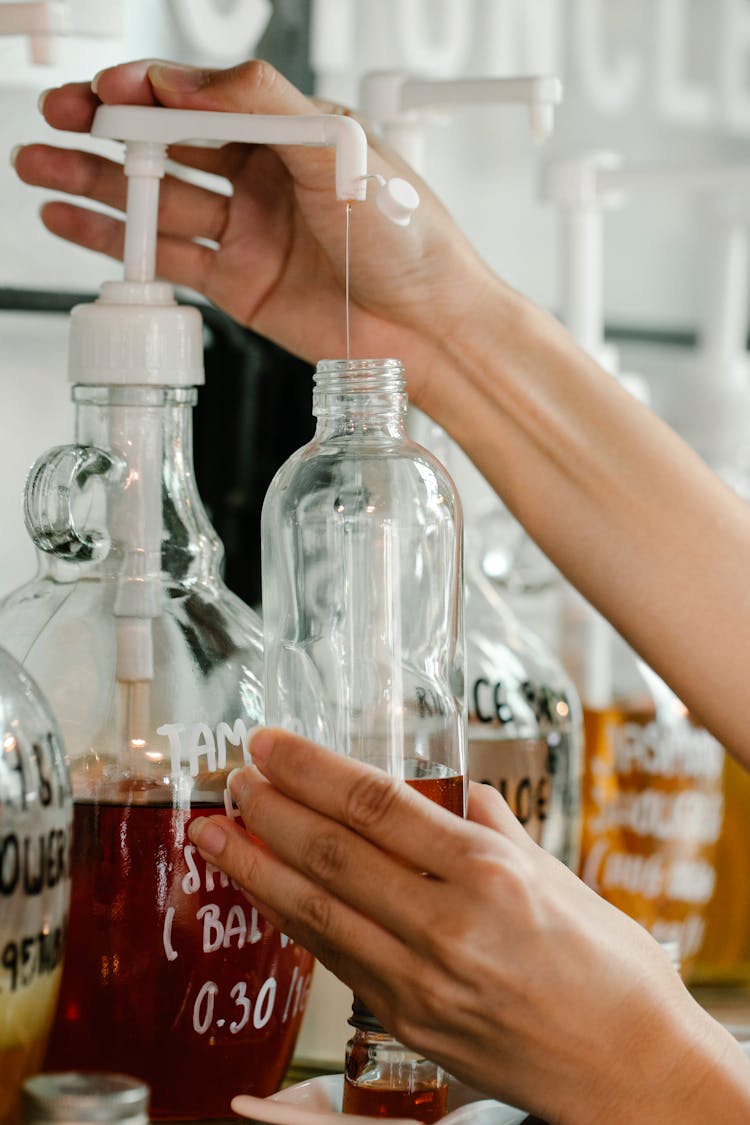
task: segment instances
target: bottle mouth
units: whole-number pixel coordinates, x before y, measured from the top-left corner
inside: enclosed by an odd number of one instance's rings
[[[404,367],[399,360],[391,358],[324,359],[318,362],[314,378],[316,393],[337,394],[399,393],[405,389]]]
[[[319,417],[343,414],[347,416],[377,418],[404,414],[408,406],[403,366],[399,360],[389,358],[369,359],[340,359],[319,361],[314,377],[313,412]]]

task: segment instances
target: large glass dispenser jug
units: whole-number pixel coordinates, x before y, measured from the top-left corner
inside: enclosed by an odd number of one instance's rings
[[[396,360],[356,359],[319,362],[313,401],[317,424],[314,438],[280,468],[267,494],[262,513],[262,565],[267,719],[388,772],[460,815],[465,801],[462,530],[460,508],[449,476],[433,455],[409,439],[404,428],[406,399],[403,369]],[[385,1113],[383,1093],[393,1094],[396,1082],[408,1098],[397,1099],[401,1116],[407,1115],[423,1080],[447,1091],[445,1075],[395,1045],[402,1065],[382,1068],[366,1050],[350,1053],[354,1070],[347,1069],[344,1107],[360,1113]],[[361,1002],[356,1001],[351,1023],[369,1035],[385,1034]]]
[[[99,302],[74,310],[71,326],[71,373],[76,414],[76,443],[51,450],[36,463],[27,482],[26,522],[40,553],[40,569],[33,580],[3,601],[0,617],[5,640],[43,687],[64,731],[75,802],[69,953],[46,1064],[51,1069],[95,1069],[131,1073],[151,1086],[153,1116],[207,1117],[227,1114],[231,1097],[241,1089],[266,1094],[277,1088],[294,1045],[312,958],[267,924],[223,875],[202,861],[186,835],[191,817],[226,804],[226,772],[248,760],[248,737],[263,716],[261,627],[255,614],[226,589],[219,574],[222,550],[199,499],[192,474],[191,415],[202,373],[201,321],[197,310],[176,307],[169,286],[106,283]]]
[[[22,1081],[40,1069],[54,1013],[62,969],[70,892],[70,852],[73,809],[60,729],[38,687],[7,651],[0,652],[0,1125],[19,1125]]]

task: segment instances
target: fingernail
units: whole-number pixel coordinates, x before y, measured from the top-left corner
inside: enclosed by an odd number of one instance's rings
[[[164,89],[179,93],[186,93],[198,91],[207,83],[207,72],[200,68],[174,63],[156,63],[148,68],[148,76],[153,85],[157,85]]]
[[[106,70],[111,68],[107,67],[99,70],[93,77],[90,84],[91,89],[94,94],[98,94],[98,84],[101,76]]]
[[[275,741],[274,733],[264,728],[260,728],[252,738],[249,744],[250,753],[253,759],[254,763],[264,765],[267,761],[273,748]]]
[[[246,782],[243,775],[244,771],[244,767],[236,767],[230,771],[227,777],[227,786],[235,803],[239,803],[246,787]]]
[[[20,144],[16,144],[11,150],[9,156],[11,166],[15,169],[18,155],[20,151],[25,145]]]
[[[218,857],[224,849],[227,837],[225,832],[213,821],[207,818],[199,817],[191,822],[188,832],[190,838],[203,854],[214,857]]]
[[[45,102],[48,96],[52,92],[53,87],[43,89],[38,96],[37,103],[37,108],[39,113],[43,115],[44,107]]]

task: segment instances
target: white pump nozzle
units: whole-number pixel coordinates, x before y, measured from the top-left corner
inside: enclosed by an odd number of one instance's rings
[[[331,146],[336,150],[335,188],[337,197],[342,200],[363,201],[366,193],[365,178],[367,174],[367,140],[363,129],[354,119],[341,115],[265,115],[176,110],[141,106],[102,106],[97,110],[91,130],[92,135],[128,142],[154,142],[164,145],[176,143],[206,146],[235,142],[287,145]]]
[[[360,101],[365,114],[381,126],[386,140],[417,169],[422,170],[422,134],[425,114],[445,108],[463,105],[498,104],[520,104],[528,107],[531,132],[535,140],[541,142],[548,139],[554,128],[555,107],[561,103],[563,94],[561,80],[554,75],[542,75],[456,79],[423,79],[395,71],[370,73],[363,78],[360,89]]]

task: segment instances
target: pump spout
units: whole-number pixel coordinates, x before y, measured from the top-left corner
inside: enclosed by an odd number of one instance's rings
[[[422,79],[395,70],[366,74],[360,86],[360,101],[365,115],[381,126],[385,139],[417,169],[421,171],[424,115],[432,111],[463,105],[498,104],[520,104],[528,107],[530,127],[535,141],[546,141],[553,132],[555,107],[562,102],[563,92],[561,80],[553,75],[539,75],[454,79]]]
[[[339,200],[362,201],[366,198],[367,140],[363,129],[354,119],[340,115],[264,115],[178,110],[140,106],[101,106],[96,112],[91,130],[92,135],[127,142],[153,142],[163,145],[175,143],[206,145],[236,142],[288,145],[304,145],[336,148],[335,190]]]

